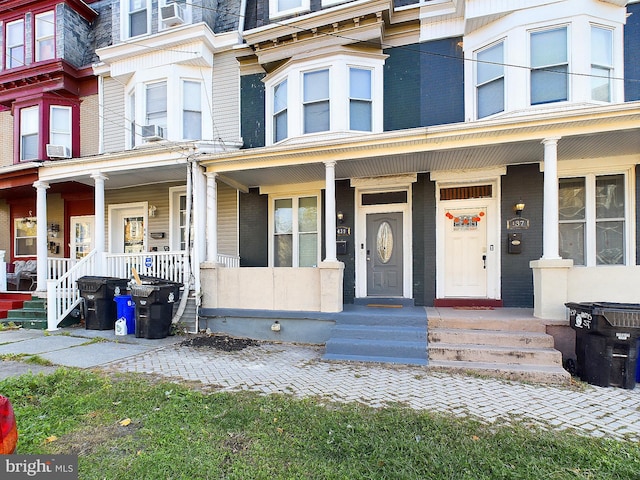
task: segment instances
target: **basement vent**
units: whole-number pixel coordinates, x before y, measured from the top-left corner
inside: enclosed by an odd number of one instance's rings
[[[440,189],[440,200],[462,200],[480,198],[492,198],[492,185],[479,185],[477,186],[471,186],[447,188]]]

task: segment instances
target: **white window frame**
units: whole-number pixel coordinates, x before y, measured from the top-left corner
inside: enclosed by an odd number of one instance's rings
[[[266,103],[266,135],[267,145],[272,145],[277,143],[301,141],[314,136],[340,136],[383,132],[383,79],[384,55],[367,56],[339,53],[340,54],[311,59],[294,60],[276,70],[263,79],[268,97]],[[305,73],[329,69],[329,77],[330,131],[304,134],[303,77]],[[372,131],[350,131],[350,103],[349,88],[332,88],[340,85],[349,86],[350,68],[371,70],[372,114]],[[287,79],[287,137],[276,143],[274,123],[275,116],[274,105],[274,88]]]
[[[299,268],[299,239],[300,233],[298,227],[298,218],[297,214],[299,207],[299,201],[301,198],[316,197],[317,216],[316,221],[316,232],[317,248],[316,252],[317,256],[314,267],[318,266],[321,260],[322,230],[322,198],[320,190],[313,190],[290,193],[269,194],[269,217],[268,221],[269,235],[269,267],[275,267],[275,205],[277,200],[292,199],[292,264],[290,268]],[[288,268],[286,267],[276,267],[279,268]]]
[[[505,93],[507,87],[506,83],[507,81],[504,62],[507,45],[505,39],[501,39],[475,51],[475,109],[477,118],[487,118],[505,111],[506,105]],[[503,81],[502,92],[502,109],[482,116],[480,116],[480,95],[482,87],[490,85],[501,80]],[[478,71],[481,66],[481,61],[480,56],[484,53],[497,47],[502,46],[502,70],[501,74],[481,82],[479,79],[479,75]]]
[[[152,3],[151,0],[142,0],[144,7],[134,11],[130,10],[130,0],[121,0],[120,4],[121,12],[121,39],[126,40],[130,38],[134,38],[151,34]],[[146,32],[134,36],[131,33],[131,24],[130,19],[131,13],[146,10]]]
[[[531,106],[544,105],[554,103],[569,102],[571,99],[571,45],[571,26],[568,24],[563,24],[559,25],[555,25],[544,28],[529,30],[528,35],[529,47],[528,52],[530,57],[529,62],[530,69],[529,82],[529,100]],[[560,30],[564,30],[565,34],[566,48],[566,57],[564,62],[544,65],[533,66],[532,53],[533,49],[532,42],[533,35],[542,34]],[[552,70],[566,65],[567,74],[557,73],[549,73],[553,76],[558,76],[565,75],[566,79],[566,87],[565,98],[561,99],[544,101],[533,102],[533,77],[534,73],[546,70]]]
[[[49,120],[49,143],[59,145],[65,145],[71,152],[72,148],[72,108],[67,106],[54,105],[50,105]],[[54,109],[65,111],[67,114],[67,120],[66,125],[61,128],[63,126],[54,125]],[[60,136],[64,134],[68,140],[65,142],[59,142],[53,139],[54,135]]]
[[[612,101],[613,94],[612,89],[612,78],[614,75],[614,41],[615,37],[614,32],[611,28],[602,25],[590,24],[591,48],[590,47],[591,58],[591,75],[596,76],[594,69],[606,70],[609,74],[605,77],[601,77],[607,79],[607,84],[608,96],[607,100],[601,100],[593,97],[593,84],[596,80],[596,78],[592,77],[591,99],[598,102],[609,103]],[[598,64],[594,58],[593,45],[593,32],[597,29],[609,33],[610,45],[611,50],[609,53],[611,60],[610,64],[599,63]]]
[[[17,68],[26,64],[25,25],[25,20],[24,18],[6,23],[4,31],[5,33],[5,68],[8,69]],[[17,25],[21,25],[22,29],[22,35],[21,42],[13,44],[9,42],[9,37],[8,33],[10,29]],[[16,64],[15,65],[11,50],[20,47],[22,48],[22,61]]]
[[[36,135],[37,152],[39,151],[40,145],[40,106],[38,105],[31,106],[20,108],[20,132],[19,137],[20,147],[20,161],[28,161],[38,159],[37,153],[35,158],[24,158],[23,137]],[[36,111],[36,126],[35,130],[29,130],[25,131],[25,123],[24,125],[25,112],[33,112]]]
[[[354,131],[371,132],[373,128],[373,81],[374,73],[371,68],[364,68],[356,66],[348,66],[349,104],[349,130]],[[362,97],[352,96],[352,72],[355,70],[365,71],[369,72],[369,91],[370,93],[368,98]],[[369,106],[369,129],[364,130],[360,129],[353,129],[353,121],[351,107],[354,103],[367,103]]]
[[[182,224],[181,218],[180,199],[187,196],[186,186],[169,187],[170,226],[169,227],[169,246],[172,251],[180,251],[184,250],[182,247],[181,235],[182,231],[186,229],[186,225]],[[193,234],[191,237],[191,241],[193,244]]]
[[[206,99],[203,94],[203,89],[204,87],[202,81],[186,78],[182,78],[181,81],[181,122],[181,135],[183,140],[203,140],[203,116],[204,112],[203,105]],[[184,117],[186,112],[197,112],[200,117],[200,138],[188,138],[185,134],[185,121]],[[199,87],[199,110],[189,110],[186,108],[185,101],[187,99],[185,86],[188,83],[197,84]]]
[[[144,113],[145,125],[156,125],[160,126],[164,129],[167,129],[169,116],[169,94],[168,83],[166,79],[158,79],[157,81],[147,82],[144,86]],[[165,88],[164,105],[164,110],[159,110],[151,112],[149,111],[148,98],[148,89],[162,85],[163,83]],[[150,118],[149,115],[156,115],[164,111],[164,118],[162,123],[158,123],[154,118]],[[165,137],[167,134],[166,130],[165,131]],[[159,115],[156,119],[160,119]]]
[[[629,266],[635,265],[636,252],[635,243],[636,230],[635,225],[636,206],[635,201],[635,162],[632,157],[627,164],[624,158],[617,162],[599,158],[600,159],[567,161],[558,166],[558,178],[588,178],[585,185],[586,195],[585,202],[586,206],[585,221],[585,265],[574,265],[578,267],[604,267]],[[596,243],[595,181],[598,176],[624,175],[625,192],[624,235],[624,263],[616,265],[598,265],[596,259]]]
[[[303,134],[311,133],[309,134],[328,132],[332,130],[331,117],[332,104],[331,100],[332,94],[331,67],[326,67],[302,72],[301,75],[302,97],[302,115],[301,113],[303,127],[302,128]],[[328,105],[328,128],[311,132],[307,132],[307,117],[306,113],[307,107],[319,104],[323,104],[326,102]],[[328,97],[322,97],[306,100],[305,78],[309,75],[312,75],[324,72],[326,72],[327,80],[327,86]]]
[[[13,240],[14,244],[14,255],[16,258],[29,257],[34,257],[36,253],[19,253],[18,242],[20,240],[24,240],[33,242],[33,245],[37,247],[37,221],[35,217],[32,216],[28,217],[20,217],[14,218],[14,236]],[[19,224],[27,220],[33,224],[29,228],[33,233],[33,235],[28,235],[18,236]]]
[[[278,0],[269,0],[269,18],[272,19],[279,18],[296,14],[310,11],[310,0],[300,0],[300,6],[283,10],[279,10]]]
[[[34,53],[36,62],[53,59],[56,58],[55,31],[55,14],[53,10],[35,15],[35,51]],[[52,47],[52,55],[48,57],[43,58],[41,54],[41,44],[47,41],[51,41]],[[52,23],[53,28],[50,34],[42,35],[40,29],[41,22]]]

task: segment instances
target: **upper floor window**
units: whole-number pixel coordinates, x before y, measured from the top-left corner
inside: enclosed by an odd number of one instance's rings
[[[71,107],[63,106],[50,106],[50,135],[49,143],[51,144],[65,146],[70,152],[72,147],[71,134],[72,111]]]
[[[202,116],[201,93],[201,86],[200,82],[190,81],[183,81],[183,139],[194,140],[202,140]]]
[[[6,58],[5,65],[7,69],[13,68],[25,65],[25,50],[24,21],[23,19],[12,22],[6,24]]]
[[[569,69],[567,39],[567,27],[531,32],[530,37],[530,47],[531,69],[530,100],[532,105],[568,100],[568,73]]]
[[[310,133],[326,131],[330,130],[330,107],[329,84],[329,69],[305,73],[303,73],[303,101],[304,133]]]
[[[55,33],[54,12],[50,11],[35,16],[35,61],[41,61],[55,58]]]
[[[150,15],[149,0],[127,0],[127,37],[133,37],[149,33],[149,19]]]
[[[146,125],[155,125],[166,129],[167,125],[167,82],[156,82],[158,83],[146,84]],[[166,139],[166,132],[163,132],[163,135]]]
[[[591,73],[592,77],[591,86],[591,98],[598,101],[609,102],[611,99],[611,80],[613,68],[612,30],[593,26],[591,28]]]
[[[371,69],[350,68],[349,89],[349,107],[350,129],[361,131],[372,131],[372,92]]]
[[[477,70],[476,78],[477,114],[478,118],[483,118],[504,111],[505,106],[504,102],[505,92],[504,55],[504,41],[496,44],[477,52],[476,56]]]
[[[621,265],[625,263],[626,236],[625,215],[625,174],[601,175],[589,174],[583,177],[561,178],[559,185],[559,219],[560,253],[563,258],[573,259],[575,265]]]
[[[22,108],[20,111],[20,160],[25,161],[38,159],[39,155],[39,106],[31,106],[33,107]]]
[[[272,144],[297,136],[326,132],[338,133],[353,132],[382,132],[382,76],[383,58],[373,59],[369,58],[365,59],[344,55],[338,55],[332,59],[306,62],[293,62],[289,68],[284,68],[272,77],[265,79],[267,95],[267,114],[270,119],[267,123],[267,138]],[[346,88],[335,88],[342,84]]]
[[[308,11],[310,10],[310,0],[269,0],[270,18],[275,18]]]

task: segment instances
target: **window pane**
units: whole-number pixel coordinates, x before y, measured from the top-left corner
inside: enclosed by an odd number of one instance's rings
[[[278,84],[274,89],[274,112],[276,113],[282,110],[287,108],[287,82],[286,80]]]
[[[293,230],[292,199],[280,199],[275,201],[274,230],[276,234],[287,233],[291,233]]]
[[[550,67],[552,71],[539,70],[531,72],[531,105],[567,100],[568,96],[568,80],[566,74],[568,70],[566,65]]]
[[[52,130],[59,132],[63,132],[70,133],[70,108],[61,107],[51,107],[51,117],[50,121]]]
[[[186,110],[201,111],[201,86],[199,82],[185,81],[183,82],[184,90],[184,109]]]
[[[352,68],[350,70],[350,98],[355,99],[362,99],[371,100],[372,96],[371,89],[371,70]]]
[[[155,124],[166,128],[167,120],[167,89],[165,81],[158,83],[147,85],[146,92],[147,125]]]
[[[130,14],[130,36],[135,36],[142,35],[147,33],[147,15],[146,10],[142,10]]]
[[[302,6],[301,0],[278,0],[278,11],[281,12],[283,11],[301,7],[301,4]]]
[[[193,140],[202,140],[202,117],[201,112],[187,111],[183,111],[183,135],[184,139]]]
[[[585,180],[582,178],[559,179],[559,220],[581,220],[585,218]]]
[[[311,234],[299,234],[299,267],[313,267],[317,266],[317,233]]]
[[[531,66],[535,68],[562,64],[567,62],[567,32],[566,28],[557,29],[531,33]]]
[[[372,105],[370,101],[350,100],[350,129],[360,131],[372,131]]]
[[[301,232],[317,232],[317,197],[313,197],[305,197],[299,199],[298,210],[298,230]]]
[[[276,235],[274,238],[274,267],[291,267],[293,258],[292,250],[293,244],[293,236],[290,234],[286,235]]]
[[[36,16],[36,39],[37,43],[36,50],[36,61],[39,61],[51,59],[55,57],[54,33],[55,29],[53,12],[48,12]]]
[[[26,135],[22,137],[21,148],[21,160],[32,160],[38,158],[38,137],[37,133],[32,135]]]
[[[278,142],[288,137],[288,123],[287,106],[288,102],[287,91],[288,91],[287,84],[286,80],[274,87],[273,109],[274,111],[274,134],[273,141]]]
[[[329,101],[324,101],[306,105],[304,107],[304,133],[310,133],[328,131],[330,127],[329,110]]]
[[[304,102],[311,102],[330,98],[329,97],[329,70],[323,70],[304,74]]]
[[[592,77],[591,84],[591,98],[598,101],[609,102],[610,100],[610,76],[611,72],[609,68],[592,67],[591,72]]]
[[[504,72],[503,62],[503,42],[494,46],[478,52],[477,59],[477,84],[482,84],[489,81],[503,76]]]
[[[496,113],[504,111],[504,77],[478,87],[478,118],[482,118]]]
[[[288,118],[287,111],[285,110],[275,116],[274,127],[274,142],[277,142],[286,139],[288,135]]]
[[[54,26],[54,16],[53,12],[48,12],[36,16],[36,34],[38,38],[42,38],[48,36],[53,36],[55,31]]]
[[[624,264],[624,222],[620,221],[604,221],[596,223],[596,260],[598,265]]]
[[[565,259],[573,259],[575,265],[584,265],[585,263],[584,255],[585,249],[585,228],[584,223],[563,223],[559,225],[559,244],[560,256]]]
[[[610,30],[596,27],[592,27],[591,32],[591,46],[592,64],[607,66],[612,66],[612,31]]]
[[[32,160],[38,158],[39,130],[39,108],[37,107],[32,107],[21,109],[20,114],[20,145],[21,149],[20,158],[22,160]]]
[[[6,39],[7,49],[6,68],[12,68],[25,65],[24,38],[24,21],[17,21],[6,25]]]
[[[38,129],[39,112],[39,108],[36,106],[22,109],[20,113],[21,115],[21,134],[37,133]]]
[[[611,218],[624,218],[625,214],[625,200],[624,175],[616,175],[614,176],[599,176],[596,180],[596,219]]]

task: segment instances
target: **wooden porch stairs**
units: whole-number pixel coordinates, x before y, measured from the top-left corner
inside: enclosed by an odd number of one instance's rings
[[[554,338],[546,333],[546,326],[544,322],[532,317],[510,318],[504,314],[511,309],[503,309],[498,313],[491,310],[457,310],[453,308],[428,308],[428,347],[430,368],[448,371],[458,371],[502,378],[540,383],[560,384],[569,383],[571,376],[562,366],[562,354],[554,348]]]

